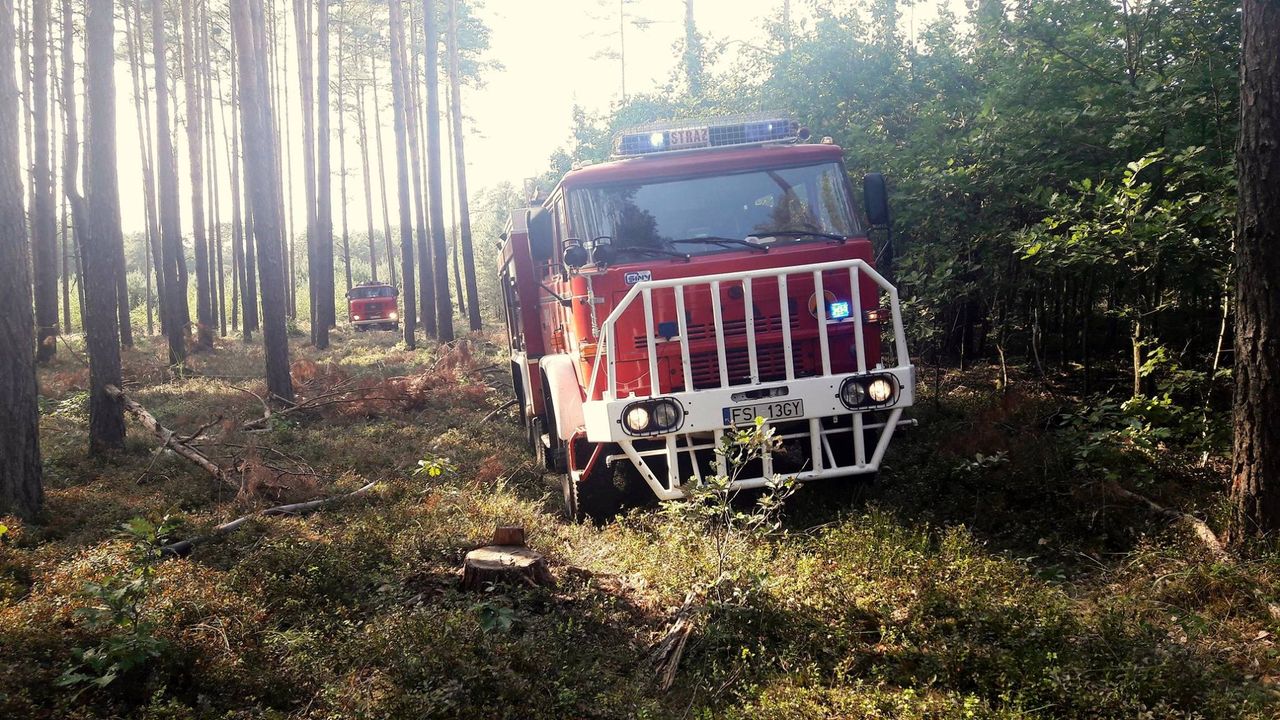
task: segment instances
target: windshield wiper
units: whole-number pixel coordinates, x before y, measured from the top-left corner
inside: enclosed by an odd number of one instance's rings
[[[756,233],[756,237],[782,236],[789,237],[816,237],[831,240],[842,244],[847,240],[846,236],[810,230],[798,229],[778,229]]]
[[[687,262],[692,258],[688,253],[682,253],[666,249],[643,246],[631,246],[627,247],[616,248],[616,252],[622,253],[627,252],[635,252],[666,256],[683,260]]]
[[[680,239],[668,241],[671,245],[686,243],[704,243],[716,245],[722,247],[727,247],[732,245],[741,246],[768,253],[769,249],[768,246],[752,243],[742,239],[724,237],[720,236],[706,236]]]

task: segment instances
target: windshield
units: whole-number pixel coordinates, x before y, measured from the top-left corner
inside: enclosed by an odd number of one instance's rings
[[[573,233],[588,241],[602,235],[611,238],[615,251],[650,249],[673,250],[683,253],[698,254],[742,248],[713,238],[742,240],[749,237],[765,247],[815,239],[810,233],[847,237],[859,232],[843,169],[836,162],[819,165],[754,171],[729,175],[574,189],[568,194]],[[708,238],[708,242],[697,242],[696,238]]]
[[[366,299],[384,297],[395,297],[395,289],[387,286],[359,287],[360,286],[351,288],[348,296],[352,299]]]

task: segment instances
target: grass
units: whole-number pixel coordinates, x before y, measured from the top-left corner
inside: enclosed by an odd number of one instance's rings
[[[647,656],[690,586],[710,574],[715,559],[682,515],[643,506],[602,527],[567,524],[558,514],[558,481],[536,470],[522,449],[522,432],[504,415],[480,424],[508,393],[497,349],[477,338],[468,347],[406,351],[388,334],[339,332],[323,358],[299,343],[293,348],[302,394],[320,392],[337,377],[372,386],[391,376],[425,374],[410,403],[336,407],[247,436],[227,429],[263,412],[249,392],[263,393],[260,350],[231,339],[194,360],[192,377],[166,379],[158,345],[143,345],[125,356],[128,390],[170,428],[190,433],[221,414],[224,450],[252,463],[252,491],[236,496],[170,453],[154,455],[155,442],[131,422],[128,451],[106,460],[86,458],[85,369],[67,352],[40,373],[48,514],[37,525],[2,519],[11,529],[0,541],[0,710],[12,718],[276,718],[543,717],[659,718],[1274,717],[1280,704],[1280,626],[1264,606],[1280,594],[1276,556],[1226,563],[1210,558],[1179,530],[1104,497],[1073,463],[1076,438],[1054,429],[1053,417],[1073,399],[1024,377],[999,394],[987,368],[945,375],[938,396],[925,395],[914,413],[922,423],[895,441],[878,485],[811,484],[789,501],[782,531],[751,545],[735,561],[760,580],[757,593],[708,606],[691,638],[673,690],[660,692]],[[183,538],[259,507],[353,489],[373,479],[381,482],[370,497],[305,517],[263,518],[183,559],[163,562],[140,611],[163,650],[103,687],[79,690],[56,685],[81,649],[99,647],[122,631],[90,624],[78,610],[96,602],[87,584],[129,578],[131,546],[118,527],[134,516],[177,518]],[[458,590],[462,554],[486,540],[497,523],[523,525],[558,577],[555,588],[496,588],[478,595]],[[1142,491],[1188,510],[1219,513],[1222,480],[1172,447],[1158,455]],[[457,470],[434,478],[412,473],[422,458],[446,458]],[[277,450],[279,467],[310,468],[315,475],[280,475],[266,467]]]

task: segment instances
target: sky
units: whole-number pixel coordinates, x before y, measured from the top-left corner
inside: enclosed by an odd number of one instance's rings
[[[524,179],[543,173],[552,152],[570,141],[572,108],[576,103],[593,113],[602,113],[621,99],[620,61],[600,56],[618,45],[619,0],[557,0],[548,3],[525,0],[486,0],[479,14],[491,30],[489,57],[503,66],[485,74],[482,88],[464,88],[462,99],[467,126],[465,138],[468,179],[473,198],[486,187],[508,180],[519,188]],[[624,0],[626,16],[648,19],[645,29],[626,23],[626,87],[628,94],[650,92],[666,84],[679,61],[673,46],[683,35],[685,0]],[[117,64],[117,114],[123,225],[126,233],[142,231],[145,225],[144,201],[130,77],[126,62]],[[764,20],[780,14],[779,0],[695,0],[695,21],[708,42],[755,43],[763,38]],[[348,221],[353,234],[365,230],[364,194],[353,118],[347,118]],[[292,81],[289,112],[293,126],[284,130],[292,147],[294,208],[301,210],[301,162],[297,151],[301,140],[295,60],[290,49],[286,70]],[[391,223],[396,224],[394,141],[391,128],[388,91],[380,94]],[[903,30],[909,34],[933,17],[940,1],[962,10],[963,0],[924,0],[904,9]],[[176,150],[184,228],[188,227],[191,207],[184,133],[180,132]],[[228,175],[224,156],[220,158],[221,218],[227,223],[230,213]],[[335,233],[341,233],[340,178],[333,178]],[[382,226],[376,174],[373,178],[375,229]],[[806,14],[807,2],[796,0],[792,12],[797,23]],[[334,154],[338,152],[336,112],[332,117]],[[451,161],[445,137],[444,175],[448,175]],[[452,209],[445,207],[446,222],[451,222]],[[293,227],[301,229],[302,217],[295,217]],[[118,41],[123,42],[123,26],[117,29]],[[335,156],[332,167],[337,174],[340,162]],[[446,199],[453,188],[446,182]]]

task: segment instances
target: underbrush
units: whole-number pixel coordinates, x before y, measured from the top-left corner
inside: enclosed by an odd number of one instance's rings
[[[986,368],[946,375],[939,395],[919,399],[919,427],[900,431],[877,484],[833,483],[801,487],[765,531],[736,535],[728,565],[715,539],[724,516],[694,507],[635,508],[604,526],[567,524],[558,514],[558,481],[540,472],[523,451],[523,434],[504,413],[482,422],[509,393],[496,349],[482,340],[409,352],[391,336],[336,333],[331,354],[294,347],[299,395],[314,398],[341,386],[361,388],[354,401],[279,418],[250,435],[264,464],[276,450],[311,471],[309,483],[266,482],[231,493],[157,444],[132,422],[128,451],[108,459],[85,458],[84,377],[66,356],[42,373],[42,422],[49,510],[41,524],[5,520],[0,542],[0,709],[13,718],[279,718],[574,717],[668,718],[1274,717],[1280,661],[1267,603],[1280,599],[1280,556],[1226,562],[1212,558],[1178,530],[1102,493],[1101,480],[1112,480],[1213,520],[1222,488],[1214,456],[1200,469],[1201,448],[1179,438],[1151,436],[1150,450],[1130,444],[1123,415],[1090,422],[1075,399],[1018,376],[1001,392]],[[167,426],[189,434],[219,415],[234,425],[262,416],[259,350],[226,340],[215,353],[196,357],[191,378],[165,379],[158,345],[127,354],[128,390]],[[487,541],[495,525],[520,525],[552,565],[556,586],[459,590],[462,555]],[[201,536],[216,524],[275,503],[338,494],[377,480],[371,494],[307,516],[259,517],[185,558],[151,561],[144,551],[157,535],[119,532],[134,517],[177,537]],[[727,568],[733,577],[693,623],[671,690],[662,692],[651,653],[693,587],[716,584]],[[90,650],[127,662],[109,681]],[[213,429],[218,441],[242,443],[245,432]],[[1098,445],[1081,463],[1082,443]]]

